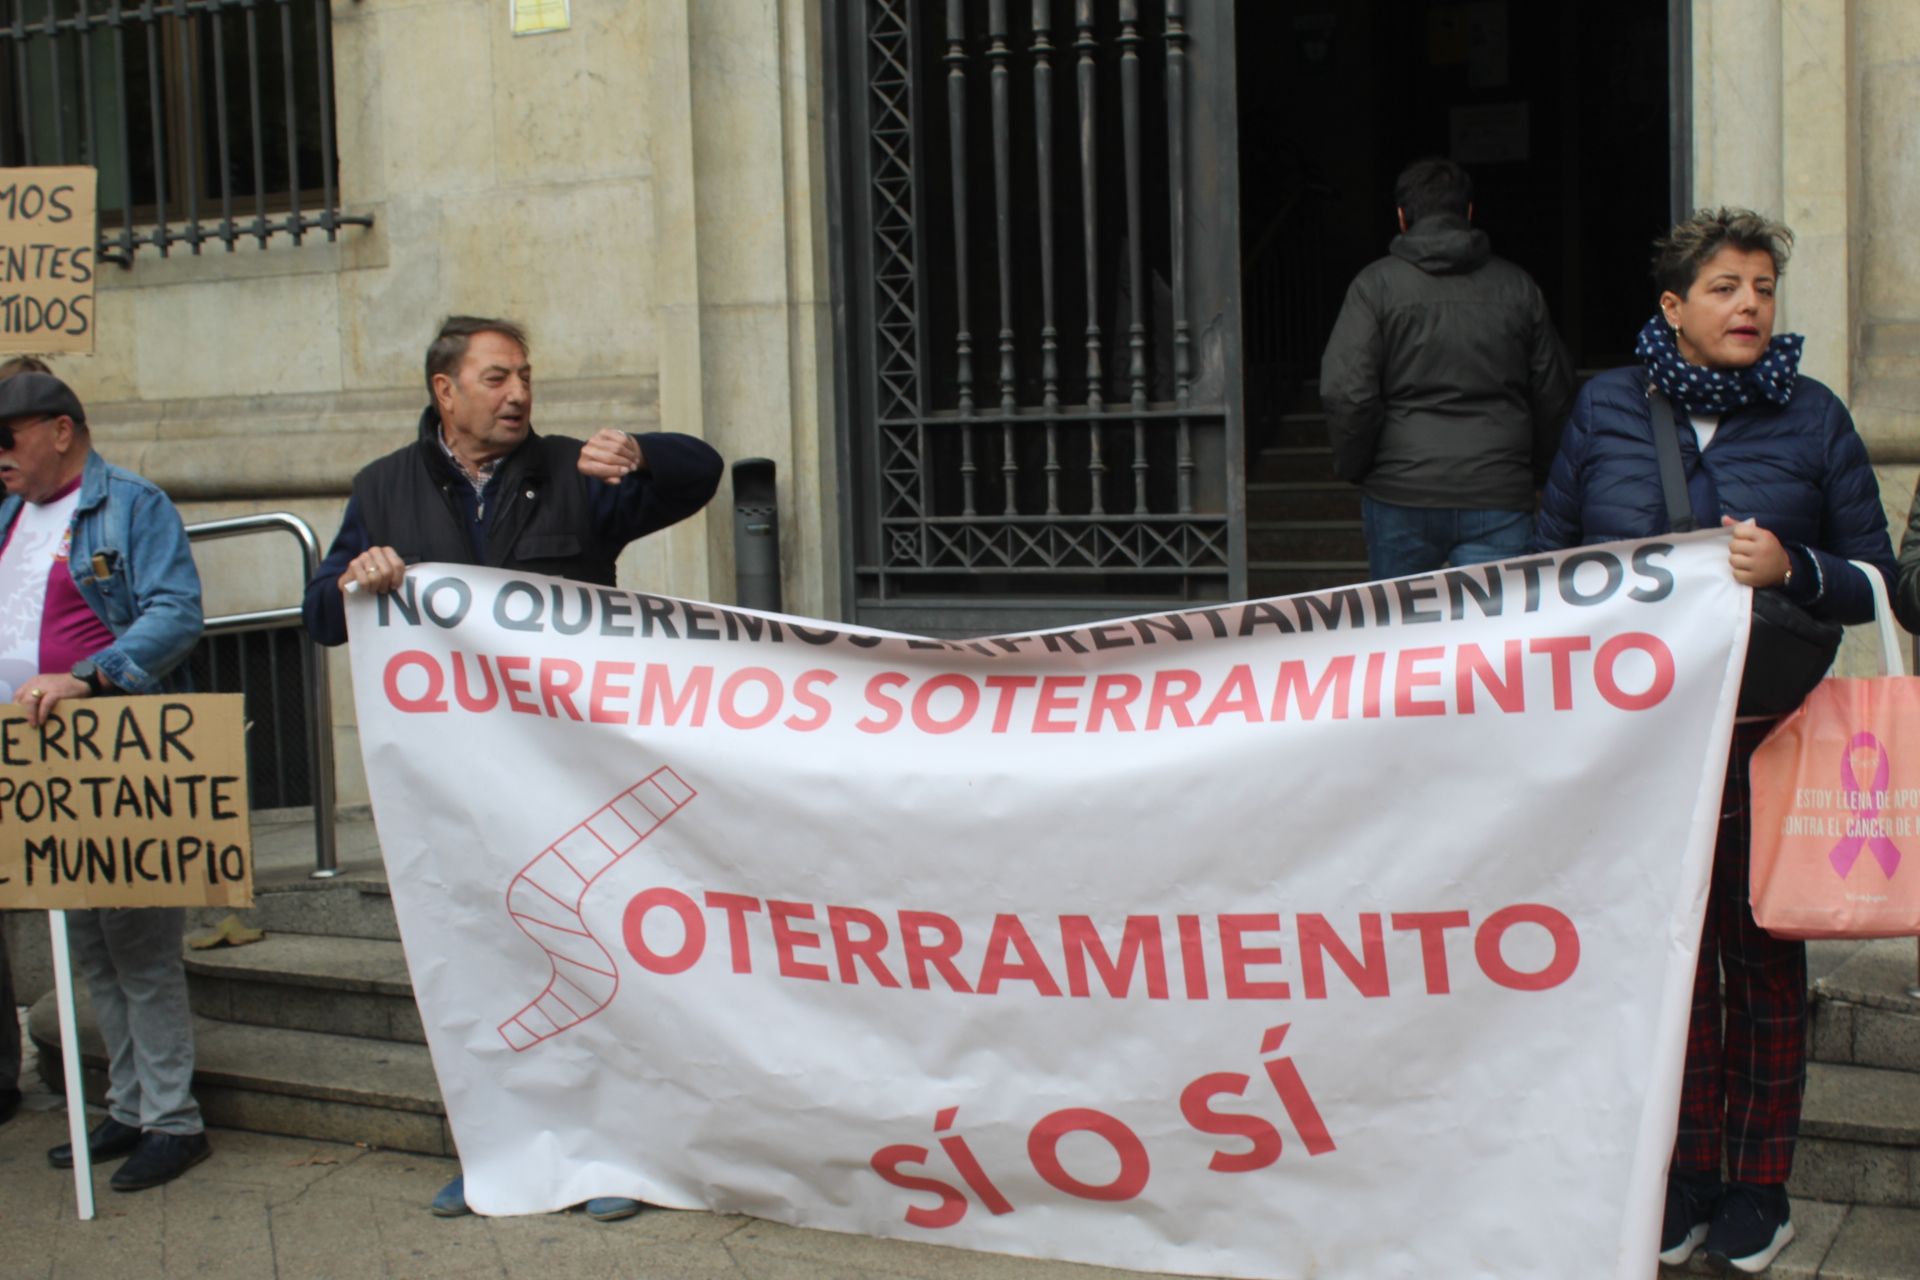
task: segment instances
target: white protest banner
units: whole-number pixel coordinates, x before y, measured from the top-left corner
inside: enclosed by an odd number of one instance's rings
[[[794,1224],[1127,1267],[1248,1277],[1649,1275],[1674,1124],[1695,951],[1748,612],[1720,533],[1568,552],[1327,593],[975,642],[920,641],[486,569],[416,565],[400,595],[348,603],[366,773],[414,983],[476,1210],[534,1213],[605,1195],[747,1213]]]

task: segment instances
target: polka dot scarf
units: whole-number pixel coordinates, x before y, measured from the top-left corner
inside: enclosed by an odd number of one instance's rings
[[[1799,334],[1776,334],[1764,354],[1753,366],[1734,370],[1709,369],[1689,362],[1679,351],[1672,332],[1662,315],[1656,313],[1640,331],[1634,352],[1643,361],[1653,385],[1662,390],[1680,410],[1688,414],[1721,415],[1760,399],[1783,407],[1791,398],[1797,378],[1797,369],[1805,339]]]

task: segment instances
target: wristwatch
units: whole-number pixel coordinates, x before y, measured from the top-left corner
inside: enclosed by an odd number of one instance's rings
[[[96,663],[91,659],[83,659],[72,668],[70,674],[87,685],[91,693],[97,696],[103,694],[107,687]]]

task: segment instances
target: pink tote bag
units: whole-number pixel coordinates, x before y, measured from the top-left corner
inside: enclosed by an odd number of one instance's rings
[[[1775,936],[1792,939],[1920,936],[1920,678],[1906,676],[1884,583],[1877,570],[1858,564],[1873,586],[1881,643],[1881,676],[1874,678],[1827,677],[1757,748],[1751,760],[1752,811],[1750,901],[1757,922]]]

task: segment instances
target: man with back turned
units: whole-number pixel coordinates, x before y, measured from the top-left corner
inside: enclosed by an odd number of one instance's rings
[[[1524,270],[1492,254],[1486,233],[1472,227],[1472,184],[1465,171],[1448,159],[1428,159],[1409,166],[1396,181],[1395,200],[1400,231],[1386,256],[1362,270],[1350,287],[1323,357],[1319,392],[1328,417],[1336,476],[1360,485],[1371,577],[1390,578],[1516,556],[1527,549],[1537,492],[1551,466],[1574,388],[1570,365],[1539,289]]]

